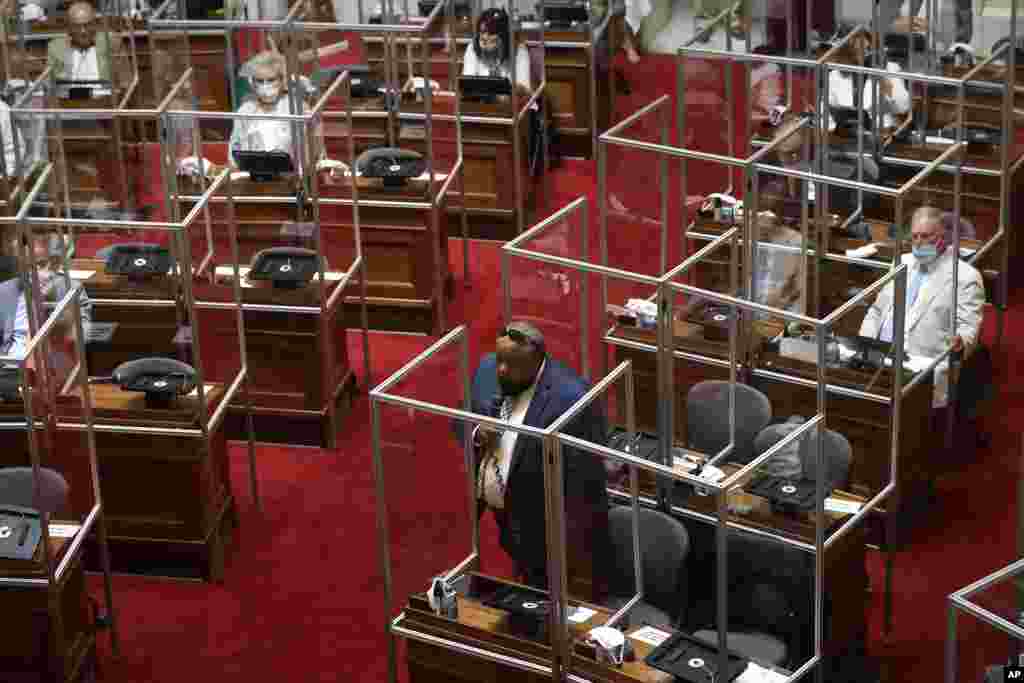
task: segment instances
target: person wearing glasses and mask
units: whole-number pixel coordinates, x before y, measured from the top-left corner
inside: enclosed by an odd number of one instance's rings
[[[48,45],[48,65],[56,79],[75,81],[111,81],[110,42],[108,34],[97,31],[98,25],[96,11],[90,3],[81,1],[71,4],[67,12],[67,35],[52,39]],[[106,88],[97,88],[92,91],[94,95],[110,95],[110,90]]]
[[[509,15],[505,10],[492,8],[483,12],[478,19],[475,36],[465,50],[462,75],[467,76],[502,77],[512,80],[512,39]],[[529,53],[526,45],[522,43],[515,47],[515,83],[520,95],[528,97],[532,91]]]
[[[911,223],[912,254],[903,254],[902,262],[909,266],[906,290],[904,325],[905,331],[904,349],[907,354],[935,358],[948,350],[963,352],[965,357],[969,356],[979,341],[984,301],[984,289],[980,273],[971,265],[960,259],[957,274],[957,309],[952,309],[954,251],[952,247],[953,236],[950,230],[953,225],[938,208],[922,207],[914,212]],[[891,342],[893,335],[894,285],[891,281],[884,287],[867,312],[860,328],[860,335]],[[933,409],[945,408],[948,398],[948,360],[944,360],[935,367]]]
[[[1,256],[7,278],[0,283],[0,355],[24,358],[30,335],[28,310],[23,281],[18,272],[17,240],[8,240],[8,256]],[[60,235],[34,236],[32,253],[38,277],[40,292],[44,302],[55,303],[68,293],[69,281],[59,271],[63,242]],[[87,337],[91,321],[91,303],[83,291],[81,306],[83,330]],[[42,307],[39,325],[45,320],[46,310]]]
[[[244,114],[289,115],[293,113],[290,107],[290,99],[288,95],[285,57],[277,52],[266,51],[252,58],[245,67],[253,95],[244,101],[237,111]],[[230,151],[255,151],[260,152],[283,151],[289,154],[296,164],[300,154],[293,139],[293,122],[285,120],[255,119],[235,119],[230,140]],[[300,96],[298,100],[301,109],[297,114],[309,111]]]
[[[500,531],[500,544],[513,560],[522,582],[541,588],[547,586],[543,447],[540,440],[508,431],[498,432],[481,425],[472,432],[476,472],[478,511],[491,510]],[[545,429],[585,394],[590,386],[571,369],[547,354],[543,336],[536,328],[526,322],[513,322],[499,332],[494,353],[485,356],[475,373],[472,384],[472,411],[523,425]],[[605,557],[608,549],[606,471],[600,459],[566,448],[562,449],[567,537],[575,548],[570,548],[570,574],[576,551],[586,549],[591,557]],[[569,423],[565,433],[603,445],[607,432],[605,419],[595,402]]]

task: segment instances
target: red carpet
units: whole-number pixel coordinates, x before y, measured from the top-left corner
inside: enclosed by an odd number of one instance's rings
[[[381,683],[387,675],[384,602],[375,531],[375,497],[368,404],[363,394],[351,412],[343,445],[336,451],[265,446],[258,451],[264,514],[255,512],[247,488],[245,451],[232,450],[232,474],[241,522],[222,585],[183,584],[149,579],[116,577],[115,586],[122,641],[122,658],[113,661],[104,642],[103,681],[177,683],[184,680],[233,682],[322,681]],[[1019,441],[1015,421],[1024,418],[1024,392],[1014,380],[1018,352],[1009,344],[996,356],[1002,378],[1000,412],[986,421],[994,445],[942,485],[939,502],[911,545],[896,557],[894,629],[889,642],[881,643],[881,560],[870,552],[872,649],[889,668],[889,681],[941,680],[947,594],[1015,559]],[[420,417],[414,426],[404,412],[386,408],[384,436],[387,441],[388,495],[398,600],[468,552],[467,517],[457,477],[460,458],[444,420]],[[457,284],[451,319],[469,324],[473,359],[491,347],[500,317],[500,266],[498,245],[472,243],[472,289],[463,288],[461,242],[453,241],[449,256]],[[623,201],[634,214],[657,220],[656,163],[645,153],[629,152],[608,166]],[[372,334],[373,383],[377,384],[433,341],[427,338]],[[621,104],[624,111],[634,109],[675,83],[671,58],[651,58],[631,71],[634,93]],[[658,268],[643,220],[620,221],[611,250],[613,262]],[[568,162],[551,177],[556,207],[583,193],[593,198],[595,171],[591,163]],[[438,360],[430,376],[411,377],[403,392],[417,396],[458,395],[455,355]],[[483,541],[487,569],[509,571],[495,544],[493,530],[486,528]],[[997,650],[962,649],[963,658],[1004,658],[1003,642],[979,636],[978,644]],[[1006,340],[1024,330],[1019,303],[1008,316]],[[723,146],[721,119],[709,116],[706,139]],[[691,187],[689,194],[711,190],[716,178],[691,169],[691,183],[702,177],[705,187]],[[361,374],[360,339],[354,332],[349,339],[350,359]],[[574,303],[552,299],[560,308],[547,316],[570,321]],[[566,353],[575,353],[569,326],[561,343]],[[577,242],[553,240],[554,248],[568,249]],[[709,95],[707,109],[717,106]]]

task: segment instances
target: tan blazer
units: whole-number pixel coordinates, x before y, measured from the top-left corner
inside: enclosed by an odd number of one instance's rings
[[[948,248],[933,265],[934,269],[905,318],[905,350],[908,354],[936,358],[948,349],[955,334],[962,336],[967,353],[978,343],[983,314],[984,288],[979,270],[960,260],[957,281],[957,308],[954,322],[952,306],[953,284],[953,248]],[[875,337],[893,314],[894,285],[891,281],[882,290],[866,314],[860,329],[861,336]],[[944,361],[935,367],[933,407],[945,406],[948,399],[948,360]],[[910,266],[907,280],[908,286],[915,271],[919,268],[912,254],[903,254],[902,261]]]

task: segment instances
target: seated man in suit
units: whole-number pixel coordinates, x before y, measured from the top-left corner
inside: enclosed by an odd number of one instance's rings
[[[6,279],[0,282],[0,356],[24,357],[30,336],[28,309],[22,281],[19,273],[28,268],[28,264],[19,262],[16,240],[9,240],[7,256],[0,256],[5,262]],[[45,302],[56,303],[67,293],[69,281],[58,270],[61,262],[63,241],[59,235],[38,235],[33,238],[32,257],[35,261],[41,295]],[[81,308],[83,331],[87,336],[91,320],[91,303],[83,293]],[[40,326],[46,320],[43,316],[37,322]],[[45,307],[41,307],[42,316],[47,315]]]
[[[54,38],[48,44],[47,62],[55,79],[74,81],[112,81],[110,42],[107,33],[98,33],[96,11],[89,2],[80,1],[72,4],[67,11],[67,36]],[[92,91],[94,96],[111,94],[108,88],[97,88]]]
[[[903,254],[902,261],[910,265],[906,290],[905,336],[904,349],[909,354],[934,358],[949,349],[969,355],[978,344],[984,304],[984,289],[980,273],[968,263],[959,261],[956,286],[957,310],[952,310],[954,258],[958,257],[952,248],[952,235],[947,231],[942,211],[933,207],[921,207],[915,211],[911,222],[912,254]],[[870,307],[861,325],[860,335],[891,342],[893,334],[894,287],[892,282],[886,285]],[[935,367],[933,409],[944,409],[948,400],[948,360],[944,360]]]
[[[541,441],[509,431],[499,433],[482,426],[474,431],[478,510],[491,509],[500,529],[500,543],[514,562],[523,582],[539,587],[547,586],[543,448]],[[511,422],[545,429],[585,394],[589,385],[566,366],[546,354],[543,334],[525,322],[513,322],[498,334],[495,353],[485,357],[475,373],[472,385],[472,412],[501,417]],[[599,457],[563,448],[563,466],[569,565],[584,550],[587,558],[602,557],[608,550],[606,472]],[[567,433],[592,442],[604,443],[607,432],[605,418],[593,404],[570,423]]]

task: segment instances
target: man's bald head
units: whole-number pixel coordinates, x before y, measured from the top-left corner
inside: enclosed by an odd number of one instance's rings
[[[85,50],[95,45],[96,23],[96,12],[91,3],[80,1],[72,4],[68,9],[67,15],[68,25],[68,32],[72,45],[78,49]]]

